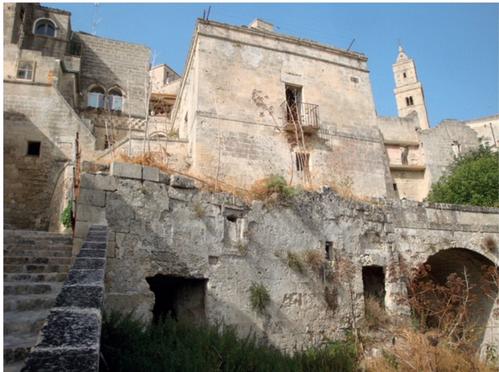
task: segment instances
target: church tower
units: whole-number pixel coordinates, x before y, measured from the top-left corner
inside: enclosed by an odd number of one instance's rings
[[[424,94],[422,84],[418,80],[414,61],[406,55],[402,47],[399,45],[399,53],[395,64],[393,64],[393,71],[396,85],[394,92],[399,116],[404,117],[415,111],[418,115],[420,125],[422,129],[428,129],[429,127],[427,113],[424,98]]]

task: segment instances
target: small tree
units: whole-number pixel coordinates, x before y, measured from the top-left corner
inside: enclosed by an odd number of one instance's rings
[[[479,149],[468,153],[459,157],[450,167],[447,173],[437,183],[433,184],[427,199],[429,202],[472,205],[492,207],[499,207],[499,152],[492,152],[488,147],[480,147]]]

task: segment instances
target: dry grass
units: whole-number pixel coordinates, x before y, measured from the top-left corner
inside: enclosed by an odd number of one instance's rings
[[[374,297],[368,296],[365,299],[365,315],[364,319],[365,325],[369,330],[373,330],[383,328],[390,324],[390,318],[383,307],[378,299]]]
[[[369,359],[364,361],[365,370],[375,372],[383,371],[390,372],[407,372],[411,371],[440,372],[467,372],[471,371],[482,372],[491,372],[495,370],[479,360],[477,356],[471,353],[455,348],[443,341],[438,342],[428,333],[425,334],[411,329],[406,328],[396,332],[396,344],[389,350],[385,350],[382,357]]]
[[[321,272],[326,262],[325,257],[325,255],[323,251],[316,249],[309,249],[304,252],[304,260],[305,262],[314,272],[319,273]]]
[[[495,240],[492,236],[487,236],[483,238],[482,242],[482,246],[485,250],[490,252],[493,253],[497,250],[497,244]]]
[[[146,152],[143,154],[133,155],[129,156],[129,155],[125,153],[121,153],[116,156],[116,160],[120,162],[137,164],[159,168],[162,171],[169,174],[173,171],[168,167],[168,158],[169,154],[165,151],[159,152]]]
[[[301,256],[302,255],[292,252],[287,251],[287,263],[290,268],[295,271],[300,273],[304,273],[305,269],[303,261],[303,260]]]

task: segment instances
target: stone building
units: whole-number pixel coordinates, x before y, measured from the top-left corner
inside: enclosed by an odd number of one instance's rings
[[[125,136],[131,125],[133,130],[143,133],[142,124],[147,108],[145,92],[148,81],[150,50],[146,47],[107,39],[71,30],[70,12],[41,6],[37,4],[4,3],[4,137],[5,223],[13,227],[47,230],[59,230],[59,214],[71,198],[70,191],[72,184],[77,134],[81,159],[92,159],[112,143]]]

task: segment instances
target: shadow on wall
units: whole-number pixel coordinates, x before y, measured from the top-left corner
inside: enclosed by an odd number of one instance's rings
[[[22,113],[9,111],[4,113],[4,223],[8,226],[19,229],[48,230],[50,218],[50,208],[57,182],[63,172],[68,159],[60,149],[46,136]],[[64,144],[71,147],[72,143]]]
[[[217,288],[225,284],[227,271],[238,261],[247,261],[257,277],[259,272],[263,271],[259,256],[254,258],[220,253],[216,262],[209,260],[208,239],[202,230],[214,228],[208,223],[197,222],[189,203],[173,199],[165,200],[167,185],[155,183],[118,179],[118,191],[106,194],[106,217],[111,237],[116,234],[116,243],[106,271],[106,311],[115,310],[122,312],[134,311],[136,316],[146,320],[156,321],[162,316],[169,314],[178,319],[182,318],[201,322],[205,320],[215,324],[237,325],[237,331],[242,338],[251,332],[264,341],[278,342],[289,334],[295,337],[306,333],[304,327],[289,318],[281,309],[278,299],[272,298],[262,316],[251,310],[249,288],[252,282],[236,278],[225,285],[233,291],[221,293]],[[186,197],[201,191],[176,189]],[[290,351],[295,345],[293,340],[283,346]],[[180,222],[191,218],[191,222],[186,226]],[[270,286],[267,279],[265,283]]]

